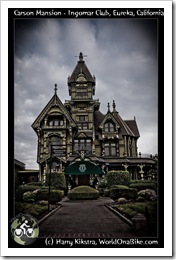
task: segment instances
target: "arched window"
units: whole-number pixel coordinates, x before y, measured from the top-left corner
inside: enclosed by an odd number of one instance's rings
[[[62,143],[62,138],[60,136],[56,135],[51,135],[53,136],[50,136],[49,140],[52,145],[61,145]]]
[[[113,123],[109,122],[108,122],[106,123],[105,123],[104,127],[104,131],[107,132],[115,132],[115,127]]]
[[[66,155],[65,154],[65,148],[63,148],[62,139],[60,136],[56,135],[53,135],[49,137],[49,145],[48,143],[50,154],[51,152],[51,156],[55,156],[57,157]]]

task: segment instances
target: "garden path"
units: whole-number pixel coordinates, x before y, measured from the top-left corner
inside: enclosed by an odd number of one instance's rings
[[[96,200],[69,200],[68,198],[64,198],[61,203],[62,207],[56,211],[40,224],[40,237],[48,237],[71,238],[79,237],[86,238],[95,238],[104,237],[109,238],[114,237],[118,238],[136,237],[131,230],[131,227],[107,208],[104,205],[104,204],[113,202],[110,198],[103,198],[103,197]]]

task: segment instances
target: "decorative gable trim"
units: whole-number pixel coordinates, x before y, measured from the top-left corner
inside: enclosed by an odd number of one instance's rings
[[[57,94],[54,94],[54,95],[42,111],[36,119],[32,125],[33,130],[34,129],[37,129],[40,125],[41,121],[49,114],[50,114],[49,112],[52,108],[53,107],[59,107],[61,111],[66,118],[70,123],[70,124],[72,127],[76,127],[76,125],[74,121],[71,117],[68,111],[64,106],[61,101],[58,97]]]
[[[120,116],[117,112],[115,115],[116,115],[116,119],[119,123],[124,129],[127,135],[134,136],[135,136],[131,129],[129,127],[125,122]]]
[[[112,120],[114,123],[116,127],[116,132],[120,127],[117,121],[111,112],[108,112],[105,116],[101,123],[100,122],[99,128],[103,129],[104,127],[104,125],[107,121]]]

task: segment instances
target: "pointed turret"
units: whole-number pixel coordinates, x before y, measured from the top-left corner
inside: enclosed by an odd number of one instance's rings
[[[81,81],[83,81],[84,83],[85,80],[90,83],[94,83],[92,84],[95,85],[95,77],[91,75],[91,74],[85,63],[84,58],[85,57],[87,57],[81,52],[80,51],[79,58],[78,62],[70,77],[68,77],[68,85],[70,85],[72,83],[76,82],[77,80]],[[80,76],[80,74],[84,74],[82,75]],[[79,79],[80,77],[80,80]]]

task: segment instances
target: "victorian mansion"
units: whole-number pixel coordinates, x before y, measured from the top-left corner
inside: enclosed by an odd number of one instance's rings
[[[107,114],[102,114],[100,110],[100,103],[98,99],[93,99],[95,92],[95,87],[96,83],[95,78],[90,72],[83,58],[83,54],[80,52],[78,62],[70,77],[68,77],[68,88],[70,100],[65,100],[64,105],[57,94],[57,85],[55,85],[54,94],[48,103],[41,112],[32,125],[32,126],[38,137],[38,144],[37,161],[39,165],[39,179],[43,181],[46,173],[50,170],[58,172],[63,172],[67,175],[74,177],[76,185],[89,184],[90,177],[98,174],[106,176],[106,173],[111,170],[128,170],[131,175],[131,179],[148,179],[150,174],[156,166],[156,161],[154,157],[143,158],[140,153],[138,155],[137,142],[140,136],[136,120],[135,118],[131,120],[123,120],[116,109],[115,101],[112,101],[112,110],[108,102]]]

